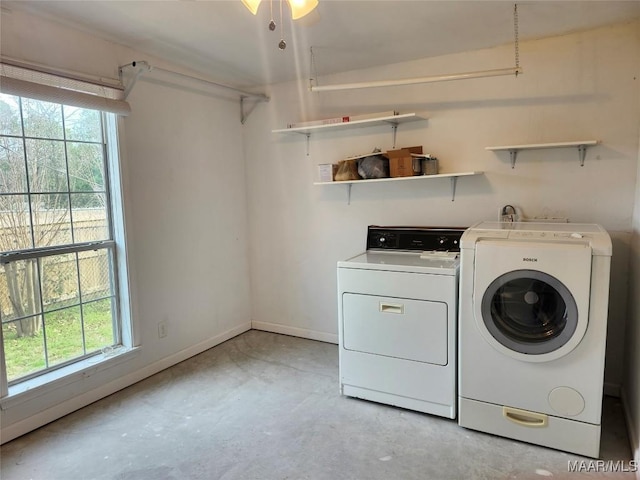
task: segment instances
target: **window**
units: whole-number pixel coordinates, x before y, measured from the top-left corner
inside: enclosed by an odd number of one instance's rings
[[[0,318],[2,325],[2,347],[6,376],[2,383],[11,385],[101,353],[103,349],[121,345],[124,337],[118,282],[119,277],[117,256],[120,246],[116,240],[112,196],[114,190],[110,184],[110,162],[117,162],[118,158],[109,158],[116,149],[110,143],[116,140],[114,113],[20,96],[0,93]]]

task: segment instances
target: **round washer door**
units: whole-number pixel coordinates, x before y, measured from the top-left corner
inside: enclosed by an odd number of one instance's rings
[[[590,282],[590,251],[563,245],[539,245],[531,244],[512,248],[506,244],[478,244],[476,248],[474,298],[475,322],[484,339],[499,352],[512,358],[528,362],[545,362],[557,359],[571,352],[581,341],[587,331]],[[529,263],[532,258],[537,260],[535,269],[522,263]]]
[[[556,278],[543,272],[532,270],[517,270],[502,275],[494,280],[485,291],[481,305],[483,322],[493,338],[503,346],[514,352],[529,355],[541,355],[553,352],[567,344],[575,334],[578,324],[577,305],[570,291]]]

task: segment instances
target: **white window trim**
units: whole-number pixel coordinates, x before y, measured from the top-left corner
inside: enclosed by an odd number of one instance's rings
[[[117,301],[120,318],[120,331],[122,347],[118,349],[116,355],[111,351],[77,361],[68,365],[16,383],[9,388],[8,384],[2,330],[0,327],[0,410],[5,410],[24,401],[46,394],[61,387],[77,381],[137,356],[140,349],[136,347],[139,336],[134,329],[131,312],[131,300],[126,240],[123,189],[121,170],[120,140],[118,133],[122,125],[117,112],[105,112],[105,131],[107,150],[107,172],[110,190],[108,194],[111,204],[111,216],[117,277]]]
[[[48,394],[63,387],[94,375],[100,372],[114,367],[120,364],[131,360],[139,355],[141,351],[140,347],[133,348],[122,347],[111,350],[107,348],[100,354],[71,364],[15,384],[8,388],[8,395],[0,399],[0,410],[8,410],[23,403]]]
[[[107,162],[107,166],[109,178],[113,239],[115,243],[115,257],[117,277],[118,301],[120,311],[121,339],[122,345],[129,348],[139,346],[139,335],[133,321],[132,310],[132,300],[129,277],[130,273],[126,235],[125,200],[123,195],[124,187],[121,171],[123,158],[120,148],[120,138],[118,134],[121,130],[122,119],[114,115],[106,115],[107,126],[106,130],[107,140],[107,155],[108,159],[117,158],[117,162]]]

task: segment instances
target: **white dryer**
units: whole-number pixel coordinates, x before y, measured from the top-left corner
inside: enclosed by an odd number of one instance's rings
[[[367,252],[338,263],[339,355],[340,392],[345,395],[451,418],[456,417],[456,360],[457,302],[459,262],[459,241],[465,228],[405,227],[383,227],[369,226],[367,238]]]
[[[592,457],[599,455],[610,266],[612,247],[610,237],[602,227],[593,224],[515,223],[484,222],[469,228],[461,238],[461,274],[459,316],[459,424],[464,427]]]

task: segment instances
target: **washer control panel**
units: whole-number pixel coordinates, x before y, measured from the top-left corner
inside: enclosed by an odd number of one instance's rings
[[[583,245],[590,247],[593,255],[612,256],[612,245],[610,236],[602,226],[595,224],[523,222],[488,222],[479,223],[469,228],[461,238],[462,249],[474,249],[477,242],[484,240],[499,240],[523,242],[542,242],[546,243],[559,242],[568,244]]]
[[[570,233],[571,232],[535,231],[514,231],[509,233],[509,238],[518,239],[551,239],[574,240],[581,240],[586,238],[590,238],[590,235],[576,232]]]

